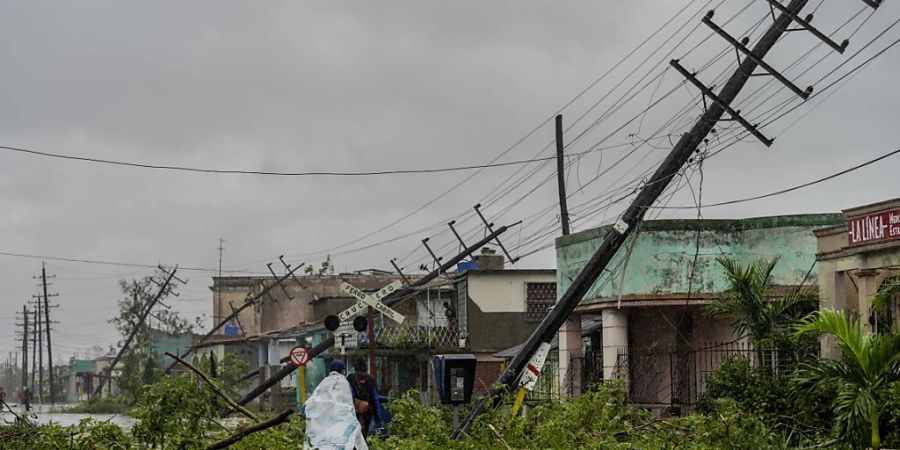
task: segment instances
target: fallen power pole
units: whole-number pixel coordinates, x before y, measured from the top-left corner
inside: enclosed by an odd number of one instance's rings
[[[767,145],[772,141],[764,137],[755,126],[750,124],[729,106],[753,74],[766,54],[789,27],[808,0],[792,0],[782,11],[751,51],[745,47],[746,41],[732,43],[747,55],[717,96],[699,83],[693,75],[685,72],[676,59],[669,63],[678,70],[703,91],[705,101],[707,96],[711,101],[705,112],[689,132],[681,136],[672,150],[621,217],[611,228],[600,246],[553,308],[525,343],[520,351],[490,389],[488,395],[475,406],[460,427],[453,431],[452,437],[457,440],[471,427],[476,417],[493,405],[514,386],[526,365],[542,343],[549,343],[592,285],[604,271],[610,261],[637,225],[642,221],[647,210],[658,198],[685,164],[690,161],[694,153],[718,121],[728,112],[732,120],[738,121]],[[764,65],[766,72],[785,82],[770,66]],[[713,14],[711,10],[704,21],[708,26]]]
[[[107,377],[101,377],[98,386],[95,390],[93,395],[98,396],[102,394],[102,390],[106,381],[112,377],[113,370],[119,361],[128,349],[129,345],[136,335],[146,319],[153,307],[167,291],[167,288],[179,267],[175,266],[165,279],[156,295],[148,303],[140,314],[137,321],[133,326],[126,340],[113,360],[107,370]]]
[[[385,297],[382,301],[386,306],[391,306],[405,299],[410,294],[414,293],[417,287],[422,286],[435,279],[484,245],[496,239],[510,228],[521,223],[517,223],[496,229],[474,244],[466,248],[454,257],[449,259],[431,272],[402,288],[397,290]],[[288,363],[254,389],[238,402],[242,407],[259,396],[282,379],[294,372],[296,368],[292,363]],[[334,335],[330,334],[326,339],[308,351],[308,360],[316,357],[334,345],[335,341]],[[222,416],[226,415],[231,411],[225,411]]]
[[[222,327],[240,314],[240,312],[252,305],[259,299],[266,295],[276,286],[280,286],[281,283],[289,277],[293,277],[294,272],[300,269],[304,264],[301,263],[292,269],[289,268],[288,272],[280,278],[276,278],[275,282],[270,285],[265,287],[262,291],[254,296],[248,296],[240,307],[232,309],[232,313],[224,318],[204,335],[200,340],[195,343],[178,357],[183,359],[193,352],[194,348],[203,343]],[[163,371],[167,375],[178,362],[174,361]]]

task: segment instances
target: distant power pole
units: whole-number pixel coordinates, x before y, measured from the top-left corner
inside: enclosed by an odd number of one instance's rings
[[[54,393],[55,389],[55,380],[52,357],[51,330],[51,323],[49,313],[49,296],[57,296],[58,294],[49,295],[45,263],[42,263],[41,277],[43,292],[44,319],[45,323],[47,346],[48,365],[50,386],[49,385],[50,404],[55,403],[55,397]]]
[[[28,385],[28,317],[27,306],[23,304],[23,329],[22,340],[23,346],[22,350],[23,354],[22,361],[22,392]]]
[[[564,168],[564,150],[562,116],[561,114],[556,116],[555,124],[556,144],[557,166],[558,192],[559,198],[561,223],[563,236],[570,234],[568,209],[567,208],[566,188]]]
[[[225,241],[220,235],[219,242],[219,246],[217,249],[219,253],[219,261],[218,272],[219,284],[216,288],[216,296],[215,309],[214,314],[218,314],[218,317],[213,318],[214,322],[218,320],[225,315],[221,312],[222,307],[221,302],[221,286],[223,254],[225,249],[223,245]]]

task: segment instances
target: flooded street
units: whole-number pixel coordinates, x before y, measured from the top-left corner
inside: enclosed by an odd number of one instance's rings
[[[46,424],[51,423],[58,424],[63,426],[74,425],[84,418],[91,418],[98,421],[107,421],[116,424],[125,429],[129,429],[134,424],[135,420],[127,415],[117,414],[92,414],[70,413],[58,412],[71,407],[75,404],[58,404],[56,405],[32,405],[31,414],[36,414],[36,422],[40,424]],[[5,423],[11,422],[15,419],[14,414],[5,409],[0,415],[0,419]],[[10,406],[16,414],[21,415],[25,413],[24,406],[20,404],[10,404]]]

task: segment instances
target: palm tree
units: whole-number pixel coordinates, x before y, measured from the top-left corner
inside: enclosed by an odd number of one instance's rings
[[[837,431],[844,441],[860,447],[865,446],[865,429],[870,428],[870,444],[873,449],[879,449],[881,442],[879,428],[880,413],[891,384],[900,380],[900,335],[865,334],[857,321],[849,318],[845,313],[827,309],[811,314],[795,325],[796,336],[811,333],[824,333],[833,337],[841,354],[840,360],[823,359],[813,364],[802,365],[794,382],[800,391],[810,392],[833,385],[838,390],[832,405]]]
[[[782,295],[772,295],[772,274],[780,258],[776,257],[770,260],[761,259],[745,266],[732,257],[719,256],[716,261],[724,269],[729,288],[706,307],[707,314],[712,317],[731,319],[732,330],[739,336],[748,336],[753,344],[759,348],[777,335],[787,332],[790,325],[799,318],[800,306],[810,300],[809,294],[798,290]]]

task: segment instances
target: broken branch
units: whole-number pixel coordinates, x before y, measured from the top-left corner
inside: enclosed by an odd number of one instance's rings
[[[278,415],[265,421],[248,426],[240,429],[229,437],[219,441],[207,447],[207,450],[215,450],[225,448],[237,442],[250,434],[270,428],[287,420],[289,416],[295,412],[293,407],[282,412]]]
[[[210,389],[220,397],[234,409],[240,412],[249,418],[259,423],[260,421],[254,414],[245,408],[239,405],[226,394],[211,380],[202,372],[177,356],[169,352],[165,352],[165,354],[186,367],[198,375],[206,382]]]

